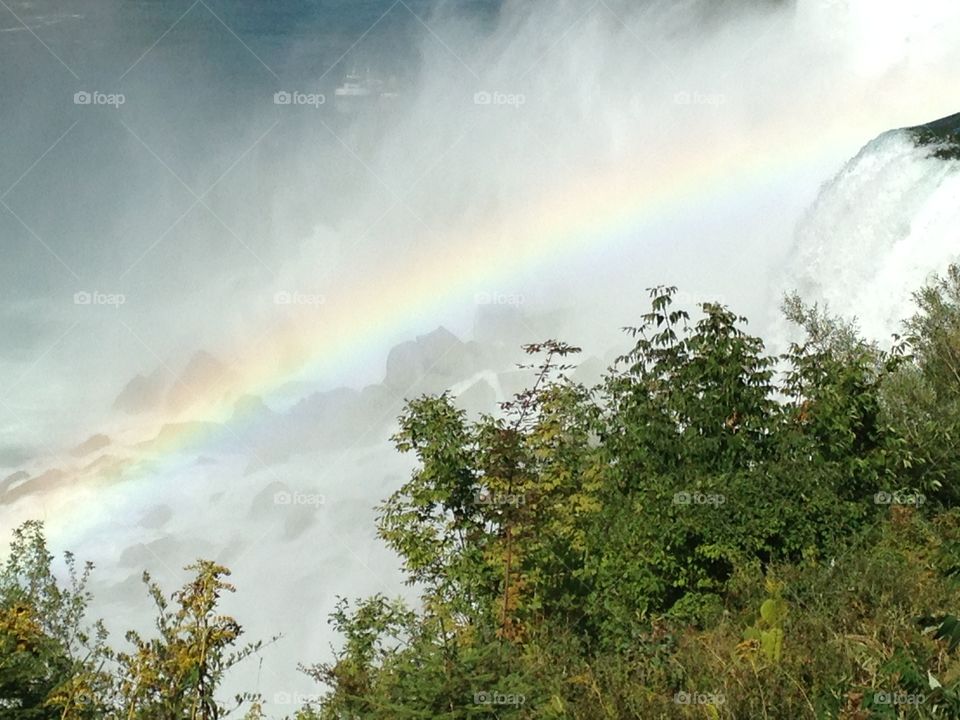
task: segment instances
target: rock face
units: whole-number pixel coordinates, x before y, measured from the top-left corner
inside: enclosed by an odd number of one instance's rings
[[[458,406],[472,414],[487,413],[493,414],[497,408],[497,395],[495,390],[486,379],[480,378],[456,397]]]
[[[164,424],[152,439],[138,443],[136,447],[145,452],[174,449],[182,453],[199,447],[203,447],[205,443],[211,442],[211,438],[219,439],[220,435],[215,434],[224,427],[217,423],[195,421],[197,422],[168,423]]]
[[[185,565],[197,557],[209,557],[216,550],[212,544],[197,537],[185,538],[167,535],[147,543],[139,543],[125,548],[120,555],[118,563],[121,567],[130,568],[152,568]]]
[[[10,477],[19,479],[12,481],[4,481],[4,490],[0,495],[0,504],[12,503],[21,498],[34,494],[41,494],[55,490],[66,482],[68,477],[60,468],[52,468],[36,476],[24,480],[19,473]]]
[[[315,392],[304,398],[284,414],[267,416],[264,422],[255,426],[246,441],[255,449],[256,462],[252,463],[250,471],[287,459],[291,456],[322,450],[333,450],[355,445],[385,440],[388,434],[386,427],[401,410],[404,398],[382,385],[372,385],[360,391],[348,388],[338,388],[324,392]]]
[[[13,489],[21,483],[27,480],[30,476],[28,472],[24,471],[18,471],[8,476],[1,481],[0,482],[0,500],[5,496],[7,492]]]
[[[447,330],[442,327],[413,341],[403,343],[393,348],[387,357],[385,386],[408,397],[426,392],[441,392],[450,385],[471,375],[477,370],[477,359],[468,346]]]
[[[165,384],[162,377],[162,371],[158,370],[147,377],[139,374],[129,381],[114,401],[112,409],[128,414],[133,415],[152,411],[158,409],[161,405],[165,389]]]
[[[248,474],[298,455],[321,450],[334,450],[386,441],[390,433],[389,428],[401,412],[406,400],[428,393],[439,393],[459,387],[455,392],[458,404],[471,412],[492,412],[496,410],[497,392],[496,370],[509,365],[487,347],[474,342],[463,342],[443,327],[432,332],[396,346],[388,354],[384,382],[367,386],[361,391],[343,387],[307,395],[284,413],[272,413],[255,398],[238,401],[238,409],[243,406],[245,415],[254,418],[249,436],[235,429],[234,438],[240,447],[246,446],[254,450],[255,459],[246,470]],[[484,370],[490,377],[486,380],[480,378]]]
[[[72,450],[71,455],[78,458],[84,457],[104,448],[111,444],[110,438],[103,434],[97,434],[92,436]]]
[[[945,160],[960,160],[960,113],[925,124],[906,129],[913,135],[918,146],[928,146],[932,149],[931,156]]]
[[[216,358],[204,351],[199,351],[193,355],[183,371],[171,387],[166,397],[166,405],[168,410],[178,413],[189,408],[201,397],[207,397],[210,392],[215,396],[226,396],[230,390],[231,380],[228,368]]]

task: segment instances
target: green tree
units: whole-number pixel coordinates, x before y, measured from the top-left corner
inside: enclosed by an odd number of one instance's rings
[[[66,584],[60,582],[53,570],[54,557],[49,551],[40,522],[30,521],[14,530],[8,559],[0,575],[0,718],[15,720],[45,720],[49,718],[95,718],[103,708],[99,701],[108,683],[102,664],[106,632],[100,622],[85,628],[84,620],[90,597],[86,588],[92,567],[89,563],[78,569],[73,554],[65,553]]]
[[[128,632],[126,637],[133,647],[132,651],[116,653],[118,706],[114,712],[116,717],[128,720],[219,720],[247,701],[257,699],[247,695],[238,697],[233,708],[228,708],[216,696],[226,674],[231,668],[260,649],[263,643],[257,642],[234,649],[242,634],[242,628],[233,617],[216,613],[223,592],[234,592],[235,588],[224,579],[230,575],[229,569],[210,561],[200,560],[185,569],[194,573],[193,579],[171,595],[172,604],[146,572],[143,578],[157,609],[157,637],[145,638],[135,631]]]
[[[960,453],[957,449],[960,445],[960,266],[951,265],[944,277],[935,277],[913,296],[918,310],[906,321],[904,349],[912,361],[903,364],[899,371],[884,384],[884,415],[903,438],[908,455],[907,477],[910,487],[920,491],[928,501],[950,506],[960,501]]]

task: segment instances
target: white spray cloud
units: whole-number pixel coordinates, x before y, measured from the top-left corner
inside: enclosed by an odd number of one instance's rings
[[[960,51],[960,10],[951,2],[925,0],[906,10],[892,3],[803,1],[776,11],[703,15],[710,3],[517,2],[507,2],[493,21],[468,18],[451,3],[411,24],[420,64],[397,81],[398,97],[370,111],[272,104],[273,93],[294,84],[331,95],[349,69],[375,53],[361,41],[322,82],[309,83],[310,40],[298,41],[283,66],[301,79],[275,81],[242,47],[204,59],[189,39],[211,27],[190,16],[170,40],[188,44],[147,56],[121,87],[128,101],[114,116],[79,116],[90,142],[77,151],[70,135],[48,161],[88,180],[115,222],[95,223],[107,239],[63,232],[84,251],[75,260],[84,285],[64,280],[61,296],[41,297],[46,321],[79,327],[43,355],[3,361],[11,372],[32,368],[19,392],[27,422],[2,419],[6,444],[43,437],[57,450],[75,445],[107,423],[112,437],[132,442],[131,420],[109,411],[114,396],[132,375],[166,366],[174,376],[200,347],[232,363],[255,351],[283,362],[304,352],[271,339],[270,330],[290,308],[276,302],[277,293],[318,297],[350,286],[397,303],[391,287],[367,287],[370,271],[389,267],[401,280],[440,249],[478,243],[506,262],[517,247],[516,218],[566,210],[554,198],[580,199],[617,174],[643,188],[672,187],[673,210],[614,239],[585,233],[571,256],[549,254],[467,290],[460,307],[426,303],[423,314],[383,333],[373,354],[344,371],[356,383],[379,380],[389,344],[445,322],[466,335],[478,298],[522,298],[525,311],[565,309],[567,338],[603,353],[644,307],[646,285],[677,282],[693,298],[717,295],[760,322],[792,282],[842,308],[871,308],[870,329],[885,327],[907,289],[944,258],[958,190],[953,176],[893,135],[883,139],[851,165],[824,193],[795,239],[794,228],[822,184],[870,138],[894,126],[925,121],[957,110],[947,93]],[[384,445],[385,432],[376,446],[299,456],[255,472],[249,448],[199,460],[188,453],[163,474],[128,485],[78,490],[115,512],[92,524],[77,553],[98,561],[102,587],[125,583],[111,594],[134,622],[136,559],[154,557],[169,586],[192,551],[206,548],[234,564],[241,589],[236,612],[257,636],[290,629],[291,637],[268,657],[282,691],[310,692],[294,665],[325,656],[332,595],[399,589],[395,562],[372,536],[370,507],[395,487],[409,466]],[[62,228],[35,208],[51,181],[43,164],[7,201],[46,236]],[[73,305],[76,290],[126,294],[128,302],[117,308]],[[273,504],[276,492],[325,495],[324,507]],[[123,160],[86,174],[99,148],[120,144]],[[145,527],[140,518],[168,507],[169,520]],[[175,228],[170,225],[221,177],[210,193]],[[178,53],[201,62],[195,77],[185,72]],[[784,272],[797,241],[799,278]],[[469,278],[471,267],[449,267],[449,274]],[[42,497],[18,507],[43,512]],[[217,75],[244,61],[239,77]],[[344,543],[361,556],[362,563],[339,549]]]

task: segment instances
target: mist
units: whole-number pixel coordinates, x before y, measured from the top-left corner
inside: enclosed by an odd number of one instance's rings
[[[287,633],[239,683],[269,692],[316,693],[295,666],[325,658],[333,638],[324,621],[337,595],[409,594],[395,561],[375,538],[373,506],[400,485],[411,464],[389,448],[392,420],[414,390],[476,389],[471,410],[492,410],[511,390],[505,374],[522,356],[518,344],[558,336],[582,346],[600,366],[625,346],[620,327],[638,322],[651,284],[679,285],[684,304],[717,299],[752,319],[752,332],[783,341],[777,310],[783,293],[795,289],[863,322],[881,340],[895,330],[901,302],[915,283],[950,259],[956,178],[892,137],[880,149],[913,163],[914,175],[885,175],[857,153],[884,132],[955,113],[960,6],[939,0],[900,5],[862,1],[752,2],[479,2],[119,3],[14,2],[0,8],[0,289],[0,373],[0,477],[47,478],[0,507],[3,528],[39,514],[55,541],[98,563],[97,581],[112,630],[133,626],[149,615],[138,577],[145,565],[170,587],[198,554],[229,563],[241,592],[232,611],[257,638]],[[142,464],[143,446],[178,424],[203,420],[229,428]],[[933,202],[943,209],[923,227],[936,227],[936,243],[901,230]],[[377,91],[359,98],[337,93],[353,76]],[[110,439],[102,449],[72,451],[98,432]],[[433,368],[450,350],[467,355],[440,374]],[[888,193],[913,193],[914,203],[887,209]],[[277,503],[278,492],[315,497],[311,504]],[[253,409],[234,422],[237,401],[252,397]],[[921,258],[900,244],[904,236],[926,249]],[[429,334],[442,326],[464,343]],[[400,382],[409,365],[426,377]],[[904,253],[916,261],[901,274]]]

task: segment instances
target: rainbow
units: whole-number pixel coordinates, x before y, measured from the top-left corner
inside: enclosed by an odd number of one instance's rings
[[[863,129],[850,122],[818,136],[798,124],[769,129],[761,138],[704,152],[700,148],[678,153],[658,175],[649,170],[619,169],[583,179],[570,186],[543,193],[545,199],[496,225],[474,229],[457,241],[373,270],[361,285],[345,286],[329,295],[337,302],[324,308],[321,323],[316,313],[298,313],[295,319],[264,329],[265,346],[297,348],[280,368],[274,355],[251,351],[235,369],[238,393],[268,398],[282,386],[298,379],[322,377],[381,344],[384,338],[415,331],[419,320],[445,304],[461,301],[471,293],[505,284],[520,271],[574,260],[600,248],[605,253],[617,253],[617,242],[704,204],[755,192],[791,174],[847,156],[863,139]],[[186,423],[154,440],[133,464],[104,465],[86,485],[82,500],[58,497],[70,487],[44,494],[40,506],[30,502],[28,510],[45,515],[48,523],[69,526],[71,535],[79,533],[98,516],[90,505],[96,501],[96,487],[122,485],[122,492],[136,492],[136,485],[176,473],[187,450],[196,451],[250,428],[256,417],[235,414],[234,395],[227,399],[215,388],[203,389],[190,414],[208,422]],[[775,148],[772,152],[756,153],[756,148]]]

